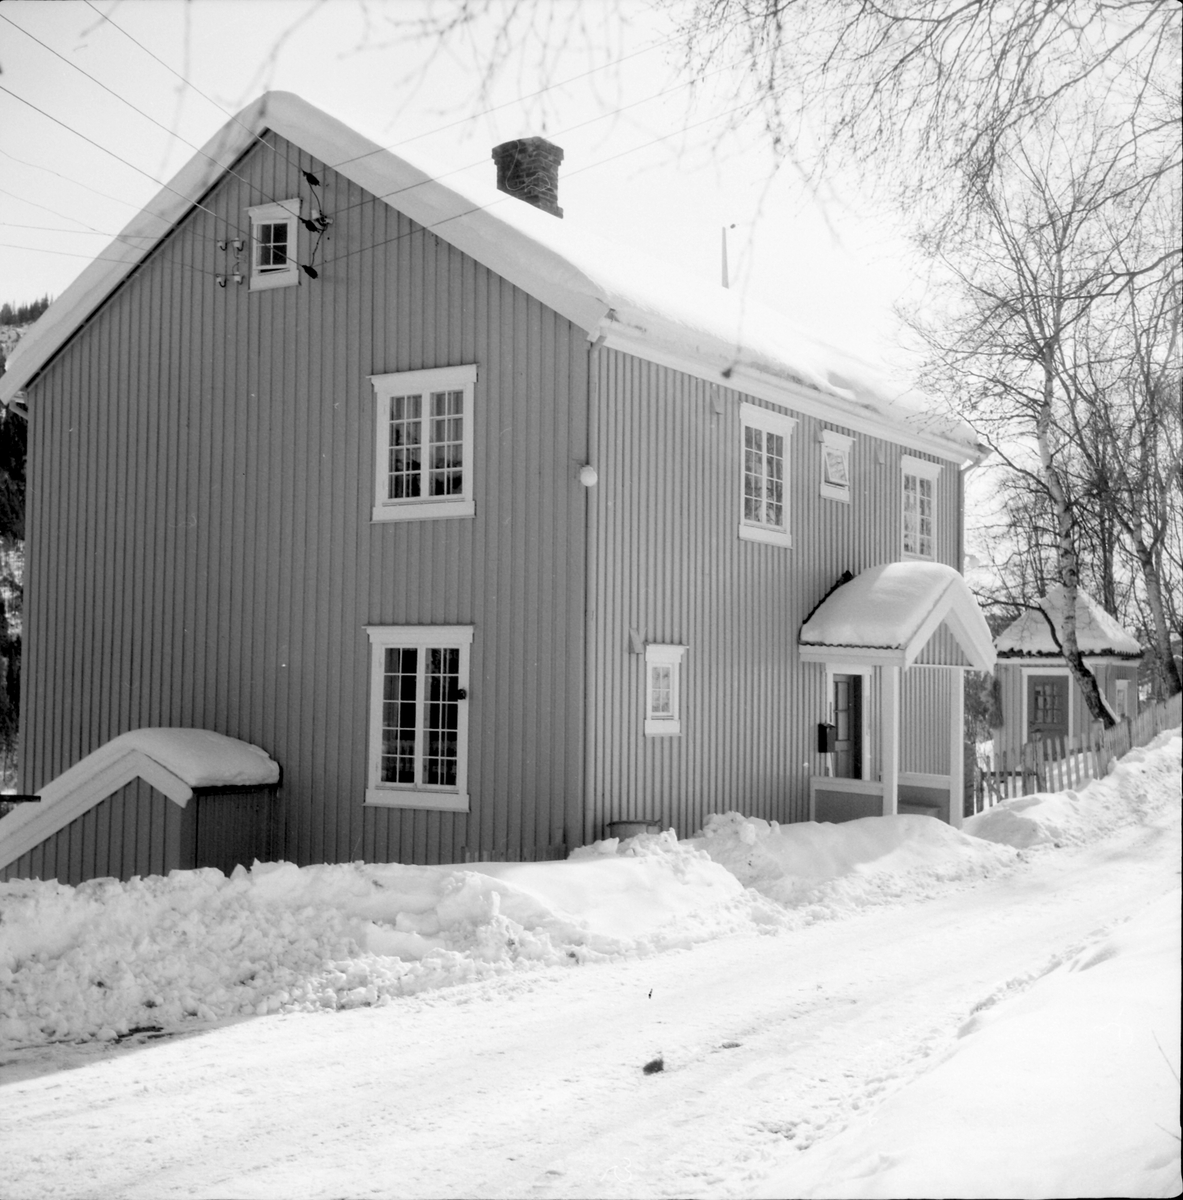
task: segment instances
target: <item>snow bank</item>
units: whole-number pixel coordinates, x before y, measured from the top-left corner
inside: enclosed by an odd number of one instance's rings
[[[765,1182],[759,1194],[770,1197],[978,1197],[1177,1196],[1181,1190],[1178,1097],[1180,1025],[1180,891],[1175,891],[1150,907],[1124,927],[1036,982],[1026,993],[975,1015],[962,1029],[957,1043],[936,1067],[830,1141],[816,1145]]]
[[[817,919],[907,896],[924,896],[953,882],[980,879],[1014,864],[1015,852],[966,835],[931,817],[908,815],[859,819],[839,824],[809,822],[784,826],[732,812],[711,817],[691,844],[702,849],[744,883],[775,900],[798,908],[807,919]]]
[[[659,951],[730,933],[773,927],[779,918],[775,908],[701,853],[679,846],[671,833],[657,851],[639,856],[593,855],[571,863],[483,864],[471,868],[360,864],[304,867],[281,862],[238,869],[230,879],[213,868],[121,882],[103,878],[74,887],[35,881],[0,883],[0,1044],[119,1036],[135,1028],[173,1026],[188,1019],[214,1020],[240,1014],[376,1005],[398,996],[540,965],[559,965]]]
[[[963,822],[963,831],[980,839],[1024,849],[1032,847],[1078,844],[1094,840],[1122,825],[1143,818],[1166,799],[1180,797],[1180,774],[1183,740],[1177,730],[1161,733],[1149,746],[1130,751],[1105,778],[1091,782],[1079,791],[1037,794],[1006,801]]]

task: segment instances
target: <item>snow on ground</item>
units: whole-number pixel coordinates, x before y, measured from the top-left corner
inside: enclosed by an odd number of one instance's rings
[[[1080,790],[1037,794],[1009,800],[965,820],[962,831],[975,837],[1020,848],[1080,844],[1098,839],[1122,826],[1141,818],[1150,807],[1161,802],[1161,792],[1166,781],[1161,770],[1162,750],[1177,736],[1169,732],[1160,735],[1149,747],[1132,749],[1105,778],[1092,781]]]
[[[120,883],[0,885],[0,1083],[9,1082],[0,1120],[0,1195],[203,1196],[1171,1195],[1178,1193],[1178,892],[1178,873],[1180,736],[1130,754],[1109,777],[1077,792],[1012,801],[957,831],[924,816],[787,827],[726,813],[682,843],[670,833],[586,847],[566,862],[435,867],[257,865],[228,879],[211,870]],[[661,1054],[665,1072],[644,1076],[640,1065]],[[235,1024],[230,1018],[279,1011],[285,1015]]]
[[[1180,988],[1180,890],[1155,902],[1112,935],[1042,978],[1023,996],[973,1015],[941,1062],[864,1119],[767,1180],[761,1193],[768,1197],[978,1197],[1177,1196],[1180,1190],[1179,1099]]]

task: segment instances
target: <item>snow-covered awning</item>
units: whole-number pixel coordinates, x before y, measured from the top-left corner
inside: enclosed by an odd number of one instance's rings
[[[913,664],[942,624],[948,629],[970,665],[984,672],[993,669],[995,655],[989,628],[963,577],[952,567],[938,563],[911,561],[884,564],[868,569],[838,587],[827,596],[804,623],[798,639],[802,661],[863,663],[893,665],[903,668]]]
[[[1028,657],[1044,658],[1061,656],[1063,621],[1067,606],[1065,591],[1062,585],[1055,585],[1038,603],[1040,607],[1027,610],[1000,634],[995,644],[998,657],[1010,659]],[[1082,654],[1128,658],[1141,658],[1142,649],[1138,641],[1090,596],[1078,588],[1075,607],[1077,643]]]

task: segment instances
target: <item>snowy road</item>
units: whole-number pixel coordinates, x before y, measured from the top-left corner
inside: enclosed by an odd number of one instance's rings
[[[925,1068],[977,1007],[1033,979],[1084,943],[1179,885],[1180,837],[1178,811],[1089,846],[1044,853],[999,878],[922,901],[909,900],[776,936],[738,936],[647,959],[542,971],[409,998],[384,1008],[251,1019],[174,1040],[15,1052],[0,1062],[1,1194],[7,1197],[433,1196],[530,1197],[744,1196],[794,1151],[830,1135]],[[660,1053],[665,1070],[645,1076],[641,1067]]]

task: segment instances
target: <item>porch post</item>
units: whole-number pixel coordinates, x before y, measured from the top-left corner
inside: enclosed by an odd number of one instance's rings
[[[956,829],[961,827],[964,809],[964,673],[962,667],[951,667],[950,672],[952,691],[950,710],[950,734],[949,753],[950,775],[949,802],[949,824]]]
[[[897,664],[883,665],[881,672],[881,694],[880,701],[881,723],[881,759],[882,763],[881,780],[883,787],[882,812],[883,816],[898,815],[898,798],[900,714],[900,679],[901,669]]]

